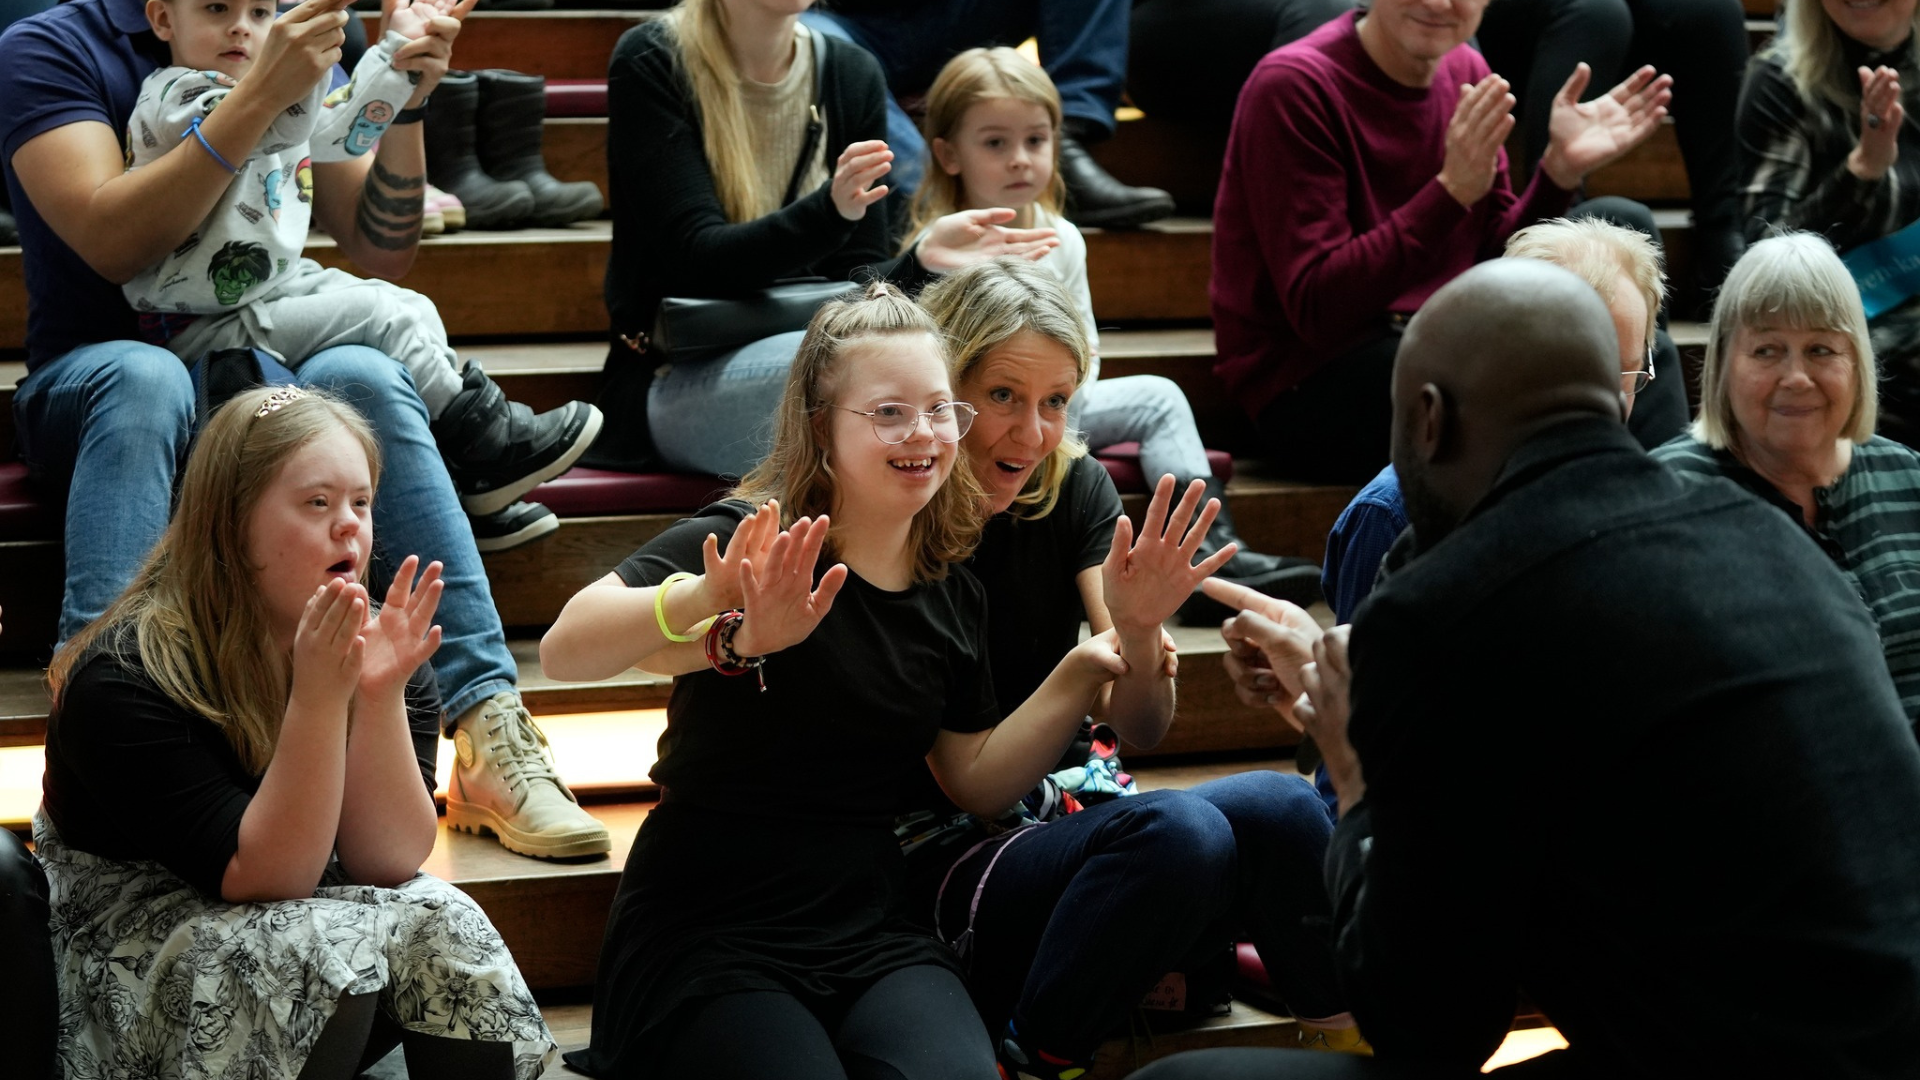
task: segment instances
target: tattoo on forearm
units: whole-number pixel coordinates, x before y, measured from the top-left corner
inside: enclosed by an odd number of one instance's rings
[[[404,192],[424,189],[425,176],[400,176],[389,170],[376,158],[372,163],[374,176],[383,184],[397,192]]]
[[[424,202],[424,176],[405,177],[395,174],[376,159],[372,163],[372,170],[364,184],[356,216],[357,231],[372,245],[385,250],[404,251],[416,245],[419,239]]]
[[[370,204],[380,213],[389,217],[404,219],[418,218],[423,213],[424,191],[416,191],[409,194],[391,195],[379,189],[376,185],[367,184],[363,192],[363,204]]]

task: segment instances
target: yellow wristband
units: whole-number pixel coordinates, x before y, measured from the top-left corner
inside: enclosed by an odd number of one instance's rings
[[[711,616],[695,626],[685,635],[676,633],[668,626],[665,609],[666,596],[671,586],[680,581],[694,579],[697,575],[687,572],[677,572],[670,575],[657,586],[654,604],[657,624],[663,636],[671,642],[686,643],[700,639],[714,620]]]

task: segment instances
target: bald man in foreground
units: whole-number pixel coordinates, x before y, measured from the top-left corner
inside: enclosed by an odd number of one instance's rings
[[[1377,1058],[1227,1049],[1171,1058],[1135,1074],[1141,1080],[1472,1076],[1500,1043],[1523,1001],[1541,1009],[1571,1046],[1501,1072],[1526,1077],[1914,1078],[1920,1067],[1920,761],[1866,608],[1795,523],[1727,484],[1695,485],[1650,460],[1623,426],[1618,364],[1607,309],[1580,278],[1540,262],[1502,259],[1473,268],[1436,294],[1409,325],[1394,370],[1392,453],[1413,522],[1351,627],[1321,633],[1297,607],[1209,582],[1217,599],[1245,608],[1225,632],[1257,647],[1277,688],[1263,700],[1300,721],[1325,751],[1341,807],[1326,866],[1342,984]]]

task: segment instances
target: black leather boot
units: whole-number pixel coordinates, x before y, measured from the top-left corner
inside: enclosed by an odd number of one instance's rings
[[[531,192],[535,201],[530,224],[541,227],[558,227],[597,216],[605,205],[597,186],[589,181],[561,182],[547,172],[542,150],[545,97],[544,77],[497,69],[478,71],[480,90],[477,148],[482,168],[495,179],[521,181]]]
[[[459,198],[466,211],[468,228],[499,230],[520,228],[528,224],[535,208],[534,196],[525,183],[487,175],[476,155],[475,121],[480,99],[480,82],[471,72],[449,72],[433,91],[424,137],[429,182]]]
[[[1086,148],[1086,143],[1096,138],[1093,125],[1069,118],[1062,133],[1059,149],[1059,166],[1067,194],[1067,217],[1079,226],[1107,228],[1131,228],[1170,216],[1175,212],[1175,202],[1170,194],[1158,188],[1129,186],[1116,179],[1095,161]]]
[[[602,415],[595,406],[576,401],[537,415],[523,403],[511,402],[476,362],[468,365],[463,377],[463,388],[430,427],[464,510],[471,515],[492,515],[516,503],[521,495],[571,467],[586,450],[602,428]]]
[[[0,246],[12,246],[19,243],[19,235],[15,218],[6,209],[0,209]]]
[[[1228,510],[1223,485],[1217,477],[1207,481],[1207,497],[1221,499],[1221,509],[1199,551],[1195,561],[1211,556],[1229,543],[1237,543],[1240,549],[1214,576],[1305,607],[1322,600],[1320,567],[1308,559],[1267,555],[1252,550],[1239,535]],[[1235,615],[1234,611],[1197,589],[1178,611],[1177,616],[1182,625],[1216,625]]]

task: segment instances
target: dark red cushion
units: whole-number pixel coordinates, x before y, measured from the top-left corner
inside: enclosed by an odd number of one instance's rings
[[[1095,456],[1106,469],[1121,494],[1151,493],[1151,486],[1143,474],[1139,461],[1139,443],[1129,442],[1114,445],[1095,451]],[[1224,484],[1232,480],[1233,464],[1230,454],[1210,449],[1206,451],[1213,474]]]
[[[686,513],[700,508],[723,496],[731,485],[712,476],[666,473],[639,474],[577,467],[534,489],[525,499],[545,504],[559,517],[577,517],[637,514]]]
[[[0,541],[43,540],[60,538],[64,522],[56,504],[42,497],[41,493],[28,482],[26,464],[16,461],[0,463]]]
[[[1256,986],[1271,989],[1271,981],[1257,950],[1251,942],[1241,942],[1236,944],[1237,972],[1241,979]]]
[[[546,117],[562,118],[607,117],[607,84],[605,80],[569,79],[549,79],[546,83]]]

